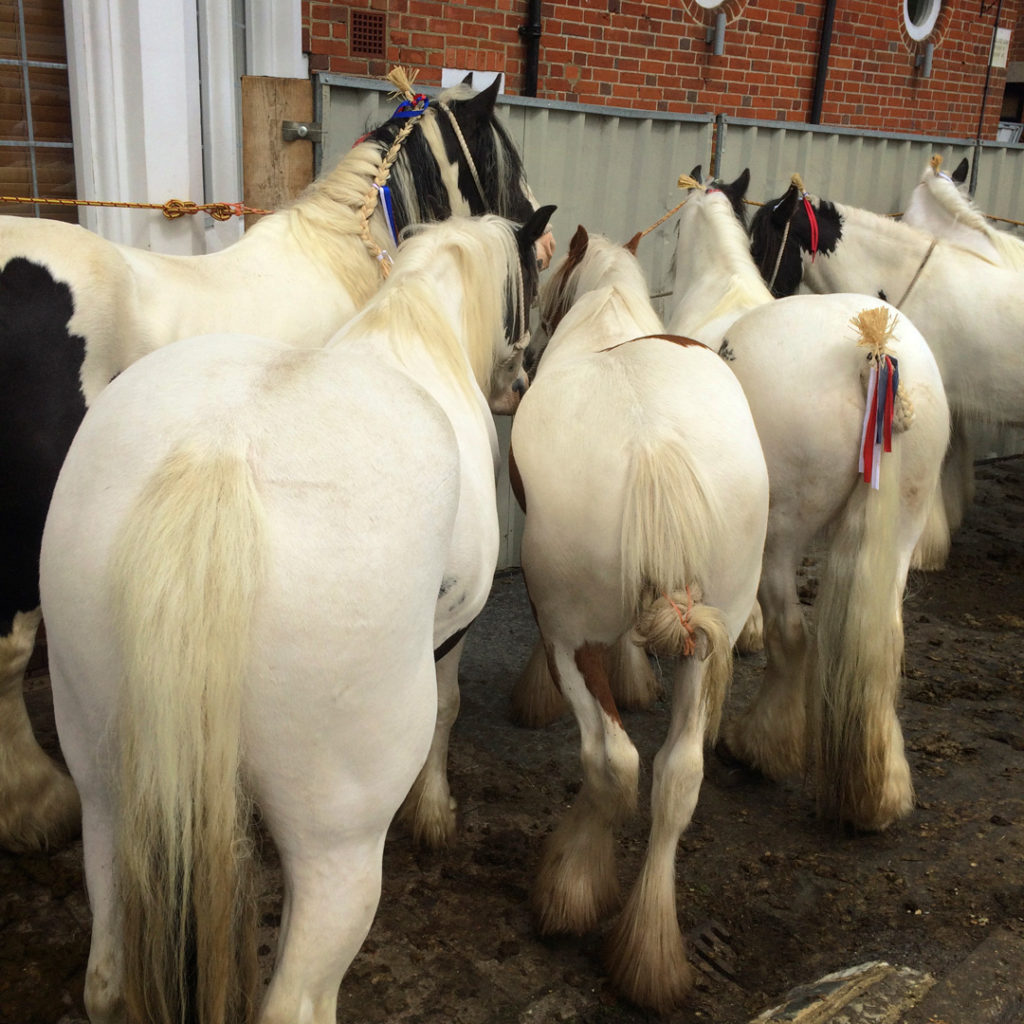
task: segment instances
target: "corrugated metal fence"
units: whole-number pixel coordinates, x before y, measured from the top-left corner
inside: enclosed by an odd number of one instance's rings
[[[950,171],[966,156],[971,160],[976,205],[990,215],[1014,221],[1024,219],[1024,145],[990,143],[745,119],[710,114],[696,116],[579,105],[514,97],[499,97],[499,110],[523,157],[531,186],[540,201],[559,204],[552,223],[558,240],[564,246],[578,224],[622,242],[652,225],[685,197],[677,188],[678,177],[697,166],[731,181],[746,167],[752,171],[748,199],[760,201],[778,196],[788,187],[792,173],[798,171],[810,193],[884,214],[900,213],[933,154],[939,153]],[[332,166],[364,131],[388,118],[396,105],[388,85],[351,77],[324,74],[316,78],[315,111],[324,131],[317,166]],[[656,307],[666,315],[675,240],[674,218],[647,235],[638,253],[646,272]],[[517,565],[521,518],[507,484],[506,466],[498,485],[502,543],[499,567]],[[507,417],[498,417],[499,434],[506,451],[510,423]]]

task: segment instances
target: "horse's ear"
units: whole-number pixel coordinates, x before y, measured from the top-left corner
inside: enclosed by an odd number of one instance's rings
[[[744,169],[738,177],[732,183],[729,187],[730,191],[736,198],[740,199],[744,198],[748,189],[750,178],[750,172],[749,167]]]
[[[464,109],[468,115],[479,118],[484,121],[489,120],[493,114],[501,82],[501,75],[496,75],[490,85],[466,101]]]
[[[472,86],[473,74],[471,71],[466,74],[461,83],[462,85]]]
[[[643,236],[644,232],[641,231],[637,233],[628,241],[623,246],[631,255],[636,256],[639,243]]]
[[[548,227],[548,221],[557,208],[553,205],[547,205],[538,208],[531,215],[528,221],[521,226],[516,232],[517,241],[522,252],[526,252],[532,248],[537,240],[543,236]]]
[[[586,229],[581,225],[579,225],[569,245],[567,259],[570,264],[575,264],[581,261],[587,250],[589,239]]]
[[[959,185],[964,183],[967,179],[969,168],[969,159],[963,158],[951,175],[954,182]]]
[[[690,174],[691,178],[698,182],[702,182],[702,165],[698,163],[692,170]]]

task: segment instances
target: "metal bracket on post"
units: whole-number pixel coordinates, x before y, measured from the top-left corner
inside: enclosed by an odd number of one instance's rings
[[[323,129],[321,124],[317,122],[282,121],[282,136],[285,141],[307,140],[316,143],[323,142]]]

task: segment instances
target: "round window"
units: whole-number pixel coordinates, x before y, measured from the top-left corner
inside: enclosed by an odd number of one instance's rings
[[[934,28],[941,8],[942,0],[903,0],[904,20],[909,35],[916,40],[922,40],[928,37]]]

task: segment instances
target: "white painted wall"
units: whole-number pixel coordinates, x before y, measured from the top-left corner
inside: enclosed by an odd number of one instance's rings
[[[242,193],[239,79],[244,74],[304,78],[309,74],[301,47],[301,0],[115,0],[64,0],[78,194],[81,199],[162,204],[172,198],[199,203],[240,201]],[[159,211],[82,207],[82,224],[114,241],[163,252],[185,254],[215,251],[238,238],[243,228],[239,218],[221,224],[205,214],[169,220]]]

